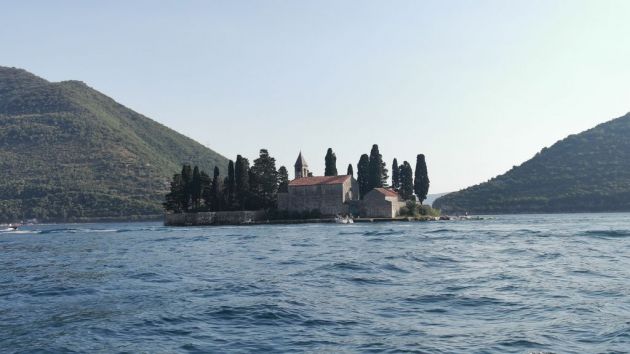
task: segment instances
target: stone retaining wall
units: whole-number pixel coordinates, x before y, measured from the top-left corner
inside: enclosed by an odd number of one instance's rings
[[[236,225],[260,222],[266,219],[266,215],[265,211],[226,211],[222,212],[205,212],[189,213],[165,214],[164,219],[164,226],[189,226],[212,225]]]

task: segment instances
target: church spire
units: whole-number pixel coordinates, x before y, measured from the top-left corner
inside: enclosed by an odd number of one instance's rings
[[[308,165],[306,161],[302,155],[301,150],[294,166],[295,168],[295,177],[296,179],[306,177],[308,177],[309,172],[308,169]]]

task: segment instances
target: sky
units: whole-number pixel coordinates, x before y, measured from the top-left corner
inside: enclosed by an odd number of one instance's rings
[[[471,1],[270,0],[266,1],[64,1],[0,0],[0,65],[23,68],[50,81],[81,80],[128,107],[186,135],[233,160],[237,153],[255,160],[262,147],[291,171],[300,150],[316,175],[323,174],[326,150],[330,147],[336,152],[338,172],[345,173],[348,163],[354,164],[377,143],[389,169],[393,158],[415,164],[416,154],[426,154],[432,193],[448,192],[486,181],[533,157],[537,152],[563,138],[628,113],[630,103],[630,1],[479,0]]]

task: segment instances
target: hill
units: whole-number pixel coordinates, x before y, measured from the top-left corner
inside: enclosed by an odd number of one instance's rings
[[[171,175],[180,170],[182,162],[191,162],[210,172],[215,165],[224,170],[228,162],[226,158],[196,142],[148,118],[129,109],[79,81],[49,82],[21,69],[0,67],[0,210],[0,222],[36,218],[42,221],[80,220],[86,218],[147,216],[162,213],[161,205]]]
[[[630,211],[630,113],[624,116],[602,124],[579,134],[570,136],[541,151],[533,158],[503,174],[484,183],[441,197],[434,202],[434,206],[448,213],[461,212],[482,213],[524,213],[579,212]]]

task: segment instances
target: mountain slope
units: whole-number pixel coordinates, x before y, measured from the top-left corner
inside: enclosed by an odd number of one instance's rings
[[[44,220],[73,220],[98,217],[125,217],[161,214],[161,203],[171,175],[180,170],[182,162],[191,162],[210,172],[215,165],[224,171],[228,162],[226,158],[194,141],[117,103],[108,97],[78,81],[52,83],[20,69],[0,67],[0,204],[0,221],[33,218]]]
[[[602,124],[579,134],[570,136],[543,150],[530,160],[487,182],[442,197],[434,202],[434,206],[446,212],[499,213],[575,212],[624,211],[630,211],[630,113],[624,116]]]

